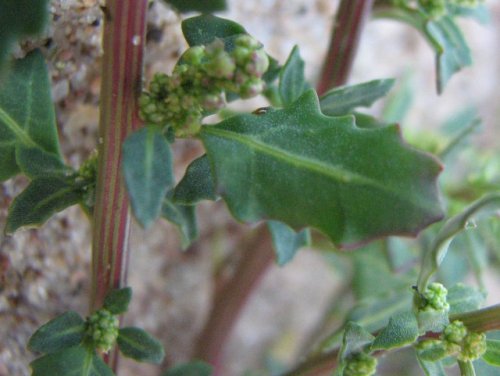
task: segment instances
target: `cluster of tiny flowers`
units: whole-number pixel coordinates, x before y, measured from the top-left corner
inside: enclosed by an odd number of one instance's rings
[[[83,187],[83,201],[88,208],[91,209],[94,207],[95,199],[95,184],[97,177],[97,151],[94,151],[91,155],[82,165],[78,171],[77,181],[82,183]]]
[[[86,321],[86,335],[89,340],[96,349],[106,353],[112,348],[118,336],[119,323],[118,318],[106,309],[100,309],[93,313]]]
[[[448,312],[450,307],[447,301],[447,290],[442,284],[438,283],[431,283],[425,290],[422,295],[425,300],[425,306],[420,308],[421,311],[431,311]]]
[[[195,46],[188,49],[182,56],[170,76],[162,73],[155,74],[147,91],[142,94],[139,100],[140,116],[145,122],[162,126],[172,126],[177,137],[184,137],[196,134],[201,126],[201,120],[204,113],[218,110],[226,105],[225,92],[237,94],[240,98],[249,98],[260,94],[264,89],[263,74],[268,70],[269,60],[260,43],[249,35],[243,34],[234,39],[234,49],[227,51],[223,41],[218,39],[205,46]]]
[[[364,353],[360,352],[353,355],[349,358],[347,364],[344,369],[343,376],[370,376],[375,374],[377,365],[377,359],[374,357]]]
[[[469,332],[465,326],[461,321],[455,321],[448,325],[443,332],[441,337],[444,343],[447,355],[456,355],[459,360],[464,361],[472,361],[481,357],[486,351],[486,337],[484,333]]]

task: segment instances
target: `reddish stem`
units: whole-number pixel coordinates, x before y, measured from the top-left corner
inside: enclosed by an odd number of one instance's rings
[[[358,48],[360,36],[373,6],[374,0],[342,0],[336,15],[333,26],[330,44],[317,87],[318,95],[322,95],[331,88],[342,85],[346,83],[352,67],[353,60]]]
[[[265,226],[262,226],[253,241],[245,246],[243,256],[232,278],[228,280],[214,298],[214,304],[208,320],[198,342],[196,357],[206,361],[214,366],[214,375],[222,375],[223,367],[222,361],[225,344],[247,300],[274,258],[270,237]]]
[[[90,307],[91,311],[100,308],[108,290],[125,285],[128,261],[128,244],[130,217],[128,200],[121,172],[121,145],[127,136],[142,125],[137,115],[137,99],[141,89],[142,79],[143,47],[145,36],[146,19],[148,0],[107,0],[103,9],[104,17],[102,75],[101,80],[99,142],[98,148],[99,160],[96,189],[96,197],[93,220],[92,283]],[[110,356],[107,363],[116,366],[117,357]]]

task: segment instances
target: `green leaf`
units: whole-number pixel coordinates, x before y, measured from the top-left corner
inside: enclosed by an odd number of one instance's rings
[[[10,207],[5,230],[6,233],[12,233],[22,227],[33,227],[41,225],[54,214],[80,202],[82,195],[79,189],[67,180],[59,177],[41,177],[33,180],[25,190],[15,198]]]
[[[175,188],[173,196],[173,200],[175,203],[187,205],[193,205],[203,200],[210,200],[215,201],[217,198],[214,188],[214,182],[207,155],[203,155],[192,162],[187,168],[184,176]]]
[[[42,55],[39,51],[34,51],[21,60],[16,61],[9,73],[2,82],[0,93],[0,152],[2,156],[0,164],[0,177],[2,181],[11,177],[20,171],[15,160],[16,146],[21,145],[34,153],[33,149],[40,148],[38,155],[43,155],[43,162],[52,161],[48,164],[53,167],[54,161],[58,158],[62,161],[60,152],[53,104],[51,98],[51,88],[47,68]],[[22,167],[26,168],[28,174],[32,175],[29,171],[33,170],[33,160],[30,164],[31,168],[27,168],[28,163],[25,158],[21,158]],[[27,151],[23,148],[20,157],[24,156]],[[35,167],[38,171],[44,167]]]
[[[368,332],[361,326],[354,322],[349,322],[345,325],[344,332],[342,342],[339,352],[338,358],[339,360],[339,364],[336,370],[335,376],[339,375],[343,375],[343,370],[346,364],[346,359],[352,354],[362,351],[365,346],[369,345],[373,341],[375,337]]]
[[[179,12],[183,13],[195,11],[205,13],[209,13],[226,10],[227,5],[225,0],[164,0],[178,10]]]
[[[498,369],[496,366],[492,366],[480,359],[473,361],[475,371],[476,371],[477,375],[484,376],[498,376]]]
[[[232,117],[214,126],[203,126],[200,136],[205,146],[216,179],[216,192],[222,196],[234,217],[242,221],[254,222],[263,219],[279,220],[294,228],[314,227],[325,233],[339,246],[353,246],[374,238],[391,234],[415,235],[421,229],[442,217],[435,179],[442,168],[434,159],[403,144],[397,126],[369,130],[356,128],[353,116],[327,117],[320,113],[317,95],[311,89],[290,107],[282,110],[269,109],[264,115],[246,114]]]
[[[181,247],[185,249],[190,246],[192,242],[196,240],[198,236],[198,231],[196,217],[196,207],[193,205],[183,205],[172,202],[171,198],[167,195],[164,200],[162,206],[161,214],[163,218],[176,225],[181,234]]]
[[[278,265],[282,266],[291,260],[299,249],[310,244],[310,231],[307,229],[297,232],[288,226],[278,221],[268,221],[268,226],[272,237]]]
[[[498,367],[500,367],[500,340],[487,339],[486,341],[487,345],[487,349],[485,353],[482,358],[484,361],[491,365]]]
[[[406,72],[403,76],[396,89],[391,92],[384,103],[382,114],[382,119],[389,123],[402,123],[411,108],[414,101],[415,91],[415,84],[412,72]]]
[[[0,72],[5,63],[13,45],[24,38],[31,36],[36,36],[40,34],[44,31],[48,19],[49,11],[49,0],[39,0],[35,1],[29,0],[21,0],[11,1],[0,1],[0,23],[2,26],[0,29]]]
[[[119,329],[119,334],[117,340],[118,346],[123,355],[125,356],[141,362],[156,363],[161,363],[165,355],[163,347],[159,341],[143,330],[135,327],[128,327]]]
[[[132,297],[132,290],[129,286],[124,288],[111,290],[106,296],[102,307],[110,312],[114,315],[118,315],[123,313],[127,311],[130,302]]]
[[[85,328],[85,323],[78,313],[72,311],[68,311],[43,325],[30,337],[28,344],[28,348],[32,351],[44,353],[51,353],[59,351],[69,347],[76,346],[83,340]]]
[[[177,365],[165,371],[161,376],[208,376],[212,375],[213,367],[206,363],[201,361],[193,361],[188,363]]]
[[[323,94],[320,99],[320,104],[321,110],[325,115],[332,116],[344,115],[350,113],[354,109],[358,107],[369,107],[378,99],[385,96],[393,86],[396,81],[393,79],[382,79],[378,80],[374,80],[356,85],[337,87]]]
[[[437,54],[437,86],[439,94],[443,91],[444,87],[453,74],[465,67],[471,65],[472,61],[469,49],[460,30],[451,17],[446,16],[435,21],[431,21],[426,24],[425,29],[426,35],[435,49]]]
[[[489,11],[485,4],[479,4],[474,7],[461,6],[452,4],[447,4],[448,10],[451,13],[455,16],[466,17],[471,18],[477,21],[482,24],[488,24],[491,20],[490,12]]]
[[[182,23],[182,32],[189,46],[204,45],[208,44],[216,38],[226,38],[234,35],[246,33],[246,31],[242,26],[235,22],[222,18],[211,15],[206,14],[186,19]]]
[[[435,362],[440,360],[448,356],[449,356],[444,341],[436,340],[426,344],[425,348],[423,349],[418,348],[417,350],[418,358],[424,361],[429,362]]]
[[[304,62],[301,57],[298,46],[294,46],[285,64],[281,70],[279,77],[279,91],[282,104],[286,107],[296,101],[304,92],[310,88],[310,85],[306,82],[304,74]]]
[[[485,300],[484,294],[475,288],[460,283],[448,289],[447,301],[450,305],[450,309],[449,314],[451,315],[468,312],[478,309],[481,307]]]
[[[31,178],[44,177],[54,175],[64,176],[71,173],[71,169],[65,165],[60,156],[45,151],[38,147],[34,147],[26,146],[22,144],[18,144],[16,148],[16,160],[22,172],[27,176]]]
[[[500,205],[500,193],[491,193],[476,201],[468,207],[462,212],[449,219],[440,230],[434,239],[432,243],[427,249],[424,256],[420,273],[417,284],[419,291],[425,291],[430,278],[438,269],[443,260],[454,237],[461,232],[471,226],[474,217],[482,212],[490,212],[495,209]]]
[[[85,348],[81,346],[74,346],[61,351],[46,355],[37,359],[30,364],[32,371],[32,376],[48,376],[61,375],[68,376],[114,376],[112,371],[94,351]]]
[[[417,353],[417,359],[420,366],[426,376],[447,376],[442,364],[440,361],[434,362],[427,361],[421,358],[420,358]]]
[[[388,325],[377,335],[371,347],[371,350],[387,350],[402,347],[414,343],[419,335],[419,330],[415,316],[412,312],[407,312],[398,314],[390,318]]]
[[[160,130],[150,127],[145,127],[129,136],[123,145],[123,166],[124,176],[132,207],[135,216],[145,229],[147,228],[159,217],[163,200],[168,190],[174,183],[171,151],[168,143],[163,136]]]

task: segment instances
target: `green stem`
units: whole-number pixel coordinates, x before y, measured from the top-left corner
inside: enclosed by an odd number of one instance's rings
[[[342,0],[336,15],[333,26],[330,44],[317,87],[318,96],[332,88],[346,83],[351,70],[354,57],[356,54],[361,34],[364,26],[369,16],[374,0]]]
[[[137,115],[137,99],[141,89],[142,79],[143,49],[145,37],[146,20],[148,0],[107,0],[104,10],[105,20],[103,38],[102,83],[101,81],[99,140],[98,150],[99,156],[96,190],[96,197],[93,222],[92,281],[90,311],[100,308],[108,291],[124,285],[126,280],[128,257],[128,242],[130,218],[129,205],[121,171],[122,143],[128,135],[141,126],[141,122]],[[106,360],[116,368],[116,356]]]

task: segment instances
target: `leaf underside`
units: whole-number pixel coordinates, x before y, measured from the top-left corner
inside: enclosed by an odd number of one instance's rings
[[[410,147],[401,140],[399,128],[394,126],[377,129],[361,129],[355,126],[354,116],[328,117],[321,114],[316,94],[312,90],[307,92],[288,108],[281,110],[270,110],[261,115],[249,114],[232,117],[214,126],[205,126],[200,133],[215,176],[216,192],[222,196],[234,216],[240,221],[253,222],[265,219],[279,220],[296,229],[312,226],[327,234],[338,246],[355,246],[377,237],[392,234],[415,235],[418,231],[442,217],[436,184],[436,179],[442,167],[433,158]]]

